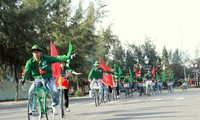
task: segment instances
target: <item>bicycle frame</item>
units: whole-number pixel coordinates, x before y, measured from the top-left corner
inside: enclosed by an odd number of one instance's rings
[[[60,92],[60,101],[61,115],[62,119],[63,118],[65,114],[64,111],[64,102],[63,104],[64,100],[63,101],[64,97],[64,89],[66,89],[66,87],[64,86],[59,85],[61,86],[59,86]]]
[[[45,108],[47,101],[46,103],[47,98],[47,94],[48,90],[45,88],[37,88],[36,86],[35,91],[36,95],[37,93],[37,99],[39,104],[41,108],[42,114],[46,114],[47,112],[46,106]],[[42,95],[41,97],[39,91],[42,91],[44,94],[44,103],[42,103],[41,99]],[[35,98],[33,101],[34,101],[33,104],[34,107],[35,100],[34,102]]]

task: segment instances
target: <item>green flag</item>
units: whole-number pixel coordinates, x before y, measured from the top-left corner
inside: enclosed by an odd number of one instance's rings
[[[157,72],[156,73],[156,81],[160,80],[159,79],[159,76]]]
[[[130,82],[133,82],[133,78],[132,73],[130,68],[129,67],[130,78]]]
[[[117,70],[117,65],[115,63],[114,65],[114,71],[117,72],[117,71],[116,68]]]
[[[69,43],[69,49],[67,55],[67,56],[71,56],[72,51],[73,47],[71,43]]]
[[[72,50],[73,48],[71,43],[69,43],[69,49],[67,55],[67,56],[71,57]],[[70,59],[69,58],[67,62],[68,62],[69,65],[70,63]]]
[[[166,79],[166,73],[164,72],[162,72],[162,81],[163,83]]]
[[[122,75],[122,70],[119,66],[118,68],[118,74],[121,75]]]

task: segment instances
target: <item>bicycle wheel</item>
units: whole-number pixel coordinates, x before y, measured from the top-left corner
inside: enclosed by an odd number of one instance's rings
[[[45,105],[46,109],[46,119],[49,120],[54,120],[55,117],[53,113],[52,104],[53,97],[51,93],[49,92],[47,92],[46,95],[46,107]]]
[[[133,94],[134,90],[132,88],[130,91],[130,97],[133,97]]]
[[[101,101],[100,96],[99,89],[97,89],[97,96],[98,104],[100,107]]]
[[[95,98],[95,106],[97,107],[99,104],[99,95],[97,94],[99,94],[97,89],[94,90]]]
[[[112,91],[113,100],[115,100],[113,101],[117,100],[117,94],[116,89],[115,87]]]
[[[111,101],[111,95],[110,91],[107,91],[107,97],[108,101]]]
[[[60,92],[60,104],[61,116],[63,119],[64,115],[64,91],[61,87]]]
[[[129,89],[125,88],[125,96],[127,99],[128,95],[128,90]]]
[[[38,101],[38,97],[36,93],[35,93],[31,95],[28,100],[27,108],[28,116],[28,120],[41,120],[42,116],[41,106],[39,105]]]
[[[101,100],[101,103],[105,102],[104,101],[104,88],[100,88],[102,89],[101,92],[100,96]]]

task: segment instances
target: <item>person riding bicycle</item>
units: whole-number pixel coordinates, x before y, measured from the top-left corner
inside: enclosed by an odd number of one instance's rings
[[[33,57],[30,58],[26,63],[24,70],[24,74],[23,79],[19,82],[23,85],[29,76],[30,72],[32,75],[32,76],[35,80],[40,79],[44,79],[44,82],[48,90],[52,93],[53,97],[52,106],[53,112],[56,116],[58,114],[57,107],[57,106],[59,103],[59,92],[57,86],[56,86],[54,78],[52,74],[51,64],[57,62],[67,61],[71,57],[66,55],[55,56],[57,57],[53,56],[43,55],[42,53],[42,49],[41,47],[37,45],[33,45],[31,49],[31,50]],[[35,89],[34,82],[29,89],[29,96],[33,94]],[[39,81],[36,85],[36,87],[42,87],[42,83],[40,82]],[[34,112],[34,111],[35,110],[31,111]]]
[[[121,98],[119,96],[119,88],[120,90],[119,85],[121,77],[121,75],[114,75],[113,79],[114,77],[114,82],[116,89],[117,95],[117,99]]]
[[[130,73],[127,73],[124,79],[124,87],[127,92],[127,93],[130,98],[130,94],[132,87],[132,82],[130,78]],[[129,84],[128,85],[128,86],[125,85]]]
[[[102,86],[102,82],[103,72],[104,71],[103,68],[100,67],[100,65],[99,61],[97,61],[94,63],[94,67],[90,72],[88,76],[88,79],[90,83],[90,88],[92,92],[93,93],[94,93],[93,88],[93,86],[97,86],[94,84],[96,84],[96,80],[100,83],[97,85],[101,87]],[[99,92],[101,93],[101,88]]]
[[[61,84],[61,85],[66,87],[66,89],[64,89],[64,95],[65,107],[67,112],[70,112],[69,105],[69,90],[68,83],[65,84],[65,82],[68,82],[68,78],[70,75],[71,74],[80,75],[83,73],[78,73],[72,70],[69,65],[69,59],[66,64],[66,62],[61,62],[60,64],[61,70],[61,74],[64,80]]]
[[[144,79],[141,75],[140,71],[138,74],[138,76],[136,76],[136,79],[138,83],[137,86],[138,84],[138,88],[139,96],[141,96],[145,94],[144,80]]]
[[[152,81],[152,74],[150,69],[148,69],[148,71],[146,75],[145,76],[146,92],[146,93],[149,97],[151,95],[150,92],[152,89],[152,85],[151,87]]]
[[[162,94],[162,83],[163,85],[162,81],[161,76],[157,75],[156,81],[157,83],[157,88],[158,92]]]
[[[90,83],[90,87],[92,91],[93,94],[93,85],[94,87],[97,81],[98,81],[100,87],[101,89],[103,86],[104,90],[104,96],[106,96],[109,88],[109,86],[102,83],[103,73],[104,72],[109,73],[107,74],[112,74],[112,72],[110,71],[105,71],[102,67],[101,69],[99,61],[96,61],[94,65],[96,67],[94,68],[90,71],[90,72],[88,76],[88,79]],[[103,95],[102,90],[102,89],[99,90],[99,91],[101,95]],[[100,96],[100,98],[101,100],[103,96]]]
[[[174,82],[173,74],[172,72],[168,79],[167,84],[168,88],[168,92],[174,92],[173,88]]]

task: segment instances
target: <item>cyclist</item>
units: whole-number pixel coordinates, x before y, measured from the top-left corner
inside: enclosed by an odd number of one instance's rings
[[[30,58],[26,63],[24,70],[24,74],[23,79],[19,82],[23,85],[25,81],[28,77],[30,73],[31,73],[34,79],[44,79],[44,82],[47,87],[48,90],[52,93],[53,97],[52,106],[53,112],[56,116],[58,114],[57,107],[57,106],[59,102],[59,92],[54,80],[54,78],[52,75],[52,73],[51,64],[57,62],[66,61],[71,57],[66,55],[56,56],[57,57],[53,56],[43,55],[42,53],[42,49],[40,46],[36,45],[35,45],[33,46],[32,46],[31,50],[33,57]],[[32,84],[32,85],[29,89],[29,96],[34,93],[34,84]],[[36,85],[36,87],[42,87],[42,83],[40,82],[39,81]],[[34,110],[31,112],[35,112]]]
[[[124,86],[125,88],[126,93],[127,92],[128,97],[132,97],[130,96],[130,92],[132,92],[132,80],[130,78],[130,73],[127,73],[124,79],[124,85],[128,84],[130,86]]]
[[[145,82],[143,77],[142,77],[140,72],[139,72],[137,77],[136,78],[136,79],[138,83],[137,85],[138,85],[139,96],[145,95],[145,89],[144,82]]]
[[[117,99],[121,98],[119,96],[119,84],[120,80],[118,80],[122,77],[118,75],[114,75],[113,79],[114,77],[114,83],[116,84],[115,88],[116,86],[117,98]]]
[[[64,90],[64,97],[65,101],[64,99],[65,103],[65,107],[67,112],[70,112],[69,105],[69,89],[68,84],[65,84],[65,82],[68,82],[68,78],[70,74],[69,73],[77,75],[79,75],[83,73],[78,73],[72,70],[69,65],[69,61],[68,59],[66,64],[66,62],[61,62],[60,66],[61,68],[61,74],[64,80],[62,84],[62,86],[65,86],[67,88],[65,89]]]
[[[90,72],[88,76],[88,79],[90,83],[90,87],[93,94],[94,93],[93,88],[94,85],[95,87],[96,81],[97,79],[99,83],[98,86],[100,86],[100,89],[102,87],[102,83],[103,71],[104,71],[103,68],[100,67],[100,65],[99,61],[96,61],[94,65],[95,66]],[[101,94],[101,89],[99,91]],[[102,97],[101,95],[100,97]]]
[[[173,87],[174,83],[173,74],[171,74],[168,79],[167,84],[168,88],[168,92],[174,92]]]
[[[103,84],[102,81],[104,69],[100,67],[100,65],[99,61],[96,61],[94,65],[96,67],[94,68],[90,71],[90,72],[88,76],[88,79],[90,83],[90,87],[93,94],[94,93],[92,87],[93,89],[93,85],[94,87],[97,81],[99,82],[100,89],[99,91],[101,95],[100,97],[101,100],[103,96],[102,95],[103,95],[102,92],[102,88],[104,88],[104,96],[106,96],[108,91],[108,85]],[[107,73],[113,73],[110,71],[104,71]]]
[[[146,75],[145,76],[146,92],[146,94],[149,96],[151,96],[150,92],[152,89],[152,85],[151,87],[152,81],[152,74],[149,68],[148,71]]]
[[[163,84],[161,79],[158,75],[157,82],[157,87],[158,93],[161,93],[162,95],[162,84]]]

